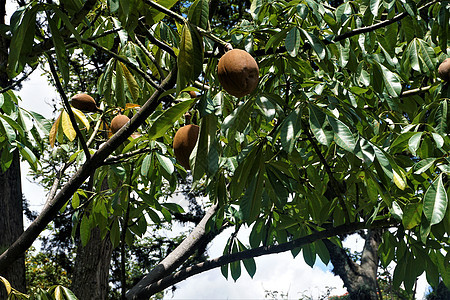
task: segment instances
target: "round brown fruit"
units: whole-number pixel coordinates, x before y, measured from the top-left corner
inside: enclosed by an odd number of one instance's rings
[[[190,170],[189,158],[194,148],[198,138],[199,130],[199,125],[190,124],[182,127],[177,131],[174,137],[173,144],[174,153],[176,158],[180,165],[182,165],[186,170]]]
[[[197,97],[197,93],[194,91],[190,91],[188,92],[191,98],[196,98]]]
[[[89,112],[95,112],[99,110],[94,99],[89,95],[84,93],[81,93],[76,95],[71,98],[71,104],[73,107],[82,111]]]
[[[219,60],[217,73],[219,81],[225,90],[230,94],[236,97],[242,97],[252,92],[257,87],[259,79],[259,70],[258,65],[253,57],[246,51],[239,49],[234,49],[225,53]]]
[[[440,78],[445,81],[448,82],[450,81],[450,58],[446,58],[439,66],[438,71]]]
[[[112,134],[114,134],[122,128],[130,119],[125,115],[118,115],[112,119],[110,127]]]

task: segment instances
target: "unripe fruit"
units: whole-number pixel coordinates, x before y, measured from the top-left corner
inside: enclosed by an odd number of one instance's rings
[[[438,71],[440,78],[445,81],[448,82],[450,81],[450,58],[446,58],[439,66]]]
[[[257,87],[259,79],[259,68],[254,58],[246,51],[239,49],[234,49],[225,53],[220,59],[218,65],[217,73],[219,81],[225,90],[230,94],[236,97],[242,97],[252,92]]]
[[[190,170],[189,158],[196,144],[198,138],[199,130],[199,125],[190,124],[182,127],[177,131],[174,137],[173,144],[174,153],[176,158],[180,165],[182,165],[186,170]]]
[[[99,111],[99,109],[96,105],[96,103],[94,99],[89,95],[84,93],[81,93],[76,95],[71,98],[71,104],[73,107],[82,111],[89,112],[94,112]]]
[[[122,128],[130,119],[125,115],[120,115],[120,114],[118,115],[112,119],[110,127],[112,134],[114,134]]]

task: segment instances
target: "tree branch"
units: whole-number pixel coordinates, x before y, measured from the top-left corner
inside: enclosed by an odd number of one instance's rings
[[[217,211],[219,206],[217,204],[213,204],[206,213],[200,222],[183,242],[162,261],[148,274],[135,285],[126,295],[127,299],[140,299],[147,298],[152,294],[148,292],[148,287],[153,285],[156,281],[168,275],[181,265],[190,256],[194,253],[198,245],[204,242],[207,237],[206,226],[208,222]]]
[[[71,178],[67,184],[63,187],[41,213],[29,226],[23,234],[5,251],[0,256],[0,272],[25,252],[39,235],[54,218],[62,207],[76,191],[81,184],[92,174],[92,171],[99,167],[105,159],[127,139],[154,111],[161,101],[160,97],[163,92],[173,87],[176,82],[177,69],[175,67],[161,83],[158,88],[135,115],[131,119],[128,123],[124,126],[95,152],[92,156],[90,160],[86,161]]]
[[[409,15],[407,12],[404,12],[400,14],[392,18],[393,19],[383,21],[377,24],[360,28],[357,28],[353,30],[337,36],[334,38],[334,42],[337,42],[351,37],[356,35],[373,31],[382,28],[399,21]],[[427,8],[432,5],[437,3],[441,1],[442,0],[436,0],[426,4],[418,9],[420,11]]]
[[[432,88],[432,86],[427,86],[425,87],[420,87],[415,89],[403,91],[402,92],[400,95],[400,97],[406,97],[416,95],[421,93],[426,92]]]
[[[387,221],[373,222],[371,225],[361,222],[346,224],[331,228],[308,235],[286,243],[269,246],[264,246],[236,253],[222,256],[217,258],[200,263],[179,271],[147,286],[140,287],[142,291],[134,297],[130,297],[130,294],[127,294],[127,299],[142,299],[144,297],[148,297],[190,277],[201,273],[233,262],[265,255],[279,253],[288,251],[316,241],[326,239],[338,235],[347,234],[359,229],[378,228],[387,228],[397,226],[398,222]],[[138,295],[142,298],[136,296]]]
[[[51,72],[57,89],[63,101],[64,106],[69,116],[69,118],[75,131],[85,155],[87,160],[89,160],[91,156],[88,148],[84,138],[77,124],[76,119],[63,88],[59,79],[52,57],[48,54],[48,60]]]

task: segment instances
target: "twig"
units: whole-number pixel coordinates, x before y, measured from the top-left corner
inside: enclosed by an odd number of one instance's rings
[[[23,75],[22,78],[19,79],[15,81],[10,85],[0,90],[0,94],[1,94],[16,87],[17,86],[23,81],[29,77],[36,69],[38,65],[37,65],[32,68],[32,70],[28,73]]]
[[[78,126],[76,121],[75,116],[72,110],[67,97],[64,91],[55,68],[52,58],[49,54],[48,56],[48,60],[51,72],[55,82],[56,87],[63,101],[66,110],[68,114],[73,127],[80,142],[82,148],[85,154],[87,160],[89,160],[91,156],[88,148],[84,138]]]
[[[177,57],[173,49],[167,44],[155,38],[153,34],[146,28],[142,21],[139,21],[139,25],[141,29],[145,32],[145,36],[147,37],[149,41],[157,46],[161,49],[165,51],[170,55],[173,57]]]
[[[340,205],[342,208],[346,218],[346,223],[350,223],[350,216],[346,206],[343,197],[342,199],[343,192],[334,176],[330,166],[329,166],[327,161],[321,152],[316,142],[313,138],[308,125],[302,119],[302,125],[305,129],[306,134],[308,139],[313,146],[314,150],[318,156],[320,161],[324,167],[325,170],[328,175],[332,188],[336,196],[338,197]]]
[[[138,45],[147,56],[150,59],[157,69],[160,76],[162,78],[164,77],[164,73],[160,65],[156,60],[154,56],[150,53],[143,43],[140,41],[138,37],[137,36],[135,40]]]
[[[402,92],[400,95],[400,97],[406,97],[411,96],[425,92],[431,89],[432,86],[428,86],[424,87],[420,87],[415,89],[403,91]]]
[[[127,60],[127,59],[104,47],[99,45],[92,41],[88,39],[81,39],[82,43],[86,44],[103,52],[117,60],[125,64],[128,68],[133,70],[141,76],[151,85],[155,88],[158,89],[158,84],[146,73]]]
[[[115,156],[111,156],[104,160],[104,163],[105,165],[114,164],[120,161],[140,154],[147,153],[153,151],[152,149],[148,148],[141,148],[143,149],[138,149],[134,151],[129,152]]]

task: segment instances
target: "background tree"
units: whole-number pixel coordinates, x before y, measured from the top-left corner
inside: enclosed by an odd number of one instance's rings
[[[192,187],[206,196],[211,205],[191,234],[125,295],[131,299],[148,297],[193,275],[217,267],[236,281],[243,266],[251,276],[257,271],[253,257],[287,251],[300,254],[311,267],[319,257],[326,265],[330,260],[353,299],[376,299],[378,259],[384,268],[394,262],[393,285],[396,289],[402,284],[411,294],[417,277],[424,272],[431,286],[449,285],[448,244],[449,220],[448,197],[448,83],[437,77],[437,67],[448,55],[449,4],[445,1],[289,1],[230,1],[224,9],[231,14],[228,23],[214,12],[213,1],[200,0],[175,6],[177,1],[90,1],[83,2],[30,2],[16,12],[3,37],[10,40],[7,73],[13,80],[40,59],[49,63],[52,78],[61,96],[63,109],[48,134],[50,146],[69,155],[69,160],[61,164],[47,205],[33,223],[0,257],[0,272],[6,268],[23,253],[63,208],[73,209],[73,227],[83,246],[88,244],[96,230],[100,239],[109,239],[113,248],[129,246],[146,232],[149,222],[172,221],[183,209],[166,198],[189,173],[175,159],[171,145],[174,134],[185,123],[184,114],[190,112],[192,122],[201,126],[196,146],[190,157]],[[258,88],[248,96],[237,98],[223,91],[216,74],[218,59],[231,47],[244,49],[257,59],[260,75]],[[68,57],[82,53],[88,58],[97,51],[107,61],[95,85],[88,92],[95,95],[101,110],[84,114],[69,105],[71,75]],[[235,226],[221,257],[181,268],[188,258],[217,235],[223,226]],[[341,240],[355,231],[365,235],[365,246],[360,262],[353,261],[341,247]],[[9,142],[15,141],[13,133],[26,127],[12,111],[6,111],[11,128],[2,123]],[[108,134],[108,123],[120,111],[132,120],[112,136]],[[253,227],[248,242],[237,239],[237,232],[245,224]],[[37,161],[23,145],[21,154],[37,168]],[[200,96],[192,99],[185,91],[200,91]],[[59,187],[62,174],[70,175],[70,179]],[[32,114],[43,129],[43,120]],[[77,68],[88,68],[88,64],[80,63]],[[108,189],[101,188],[105,180]]]

